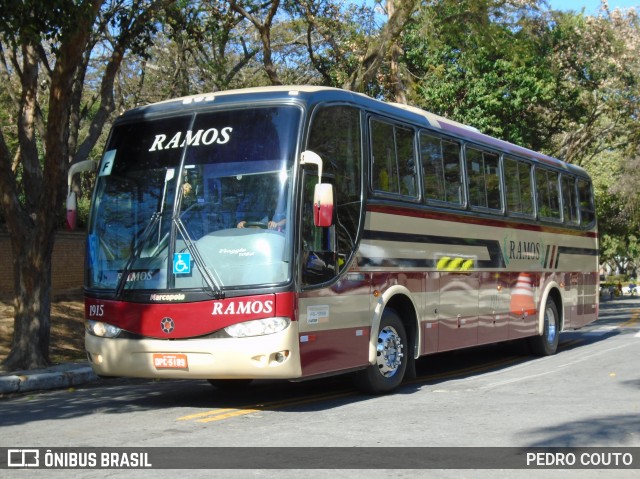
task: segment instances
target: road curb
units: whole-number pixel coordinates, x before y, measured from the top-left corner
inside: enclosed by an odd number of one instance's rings
[[[28,371],[19,371],[10,373],[0,376],[0,395],[65,388],[79,385],[95,381],[98,379],[90,366],[86,363],[71,363],[54,366],[44,369]]]

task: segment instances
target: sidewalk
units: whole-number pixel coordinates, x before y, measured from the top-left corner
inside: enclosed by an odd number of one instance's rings
[[[52,298],[51,311],[51,342],[50,354],[55,357],[56,365],[41,369],[27,370],[0,371],[0,397],[7,397],[13,394],[29,393],[35,391],[62,389],[73,387],[97,380],[97,376],[93,373],[84,353],[84,299],[81,292],[75,291],[59,292]],[[14,307],[12,299],[0,299],[0,358],[4,358],[8,354],[13,332],[14,312]],[[58,351],[53,345],[59,345]]]
[[[42,390],[47,390],[72,387],[95,381],[98,379],[87,362],[69,363],[52,366],[44,369],[31,370],[27,371],[16,371],[8,373],[0,373],[0,397],[7,394],[20,393]]]

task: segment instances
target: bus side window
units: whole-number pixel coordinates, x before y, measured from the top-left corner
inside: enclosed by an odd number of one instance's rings
[[[484,180],[484,172],[482,156],[482,152],[478,150],[470,148],[466,148],[465,150],[467,181],[469,191],[469,200],[471,205],[474,206],[487,207],[486,196],[486,192]]]
[[[460,156],[460,144],[421,133],[420,138],[420,146],[424,178],[424,192],[427,200],[440,201],[454,203],[459,205],[463,204]]]
[[[472,206],[498,210],[502,210],[500,171],[499,170],[499,156],[495,154],[467,147],[465,151],[469,192],[469,199]]]
[[[378,191],[390,192],[395,189],[393,185],[397,184],[395,158],[395,148],[393,136],[393,125],[376,121],[371,121],[372,155],[373,158],[372,175],[373,188]]]
[[[578,179],[578,190],[580,209],[581,223],[583,226],[587,226],[591,224],[595,221],[595,208],[593,200],[592,183],[583,179]]]
[[[445,187],[443,161],[441,143],[439,139],[421,133],[420,138],[420,147],[423,167],[424,187],[424,194],[427,199],[434,200],[445,201]]]
[[[399,193],[406,196],[417,197],[418,190],[417,186],[415,146],[414,145],[414,134],[413,130],[395,127],[398,156],[398,165],[400,180],[400,185]]]
[[[536,168],[535,172],[536,180],[536,184],[538,212],[540,217],[546,219],[559,220],[561,219],[559,195],[559,175],[557,172],[548,170],[543,168]]]
[[[565,175],[561,175],[561,184],[563,204],[564,222],[570,224],[575,225],[579,223],[579,216],[576,183],[575,178]]]
[[[530,164],[523,161],[519,161],[513,158],[505,157],[503,162],[504,166],[507,204],[507,211],[511,214],[533,216],[533,193],[531,175],[532,168]]]
[[[370,123],[373,162],[372,171],[372,186],[376,191],[413,197],[417,197],[416,161],[414,143],[414,133],[412,129],[372,119]]]
[[[500,175],[500,167],[499,156],[495,154],[483,152],[485,173],[485,180],[487,196],[487,207],[496,210],[502,210],[501,182]]]
[[[446,192],[445,201],[460,205],[464,205],[464,200],[463,191],[461,157],[460,153],[461,149],[459,144],[442,140],[442,145],[444,172],[445,192]]]

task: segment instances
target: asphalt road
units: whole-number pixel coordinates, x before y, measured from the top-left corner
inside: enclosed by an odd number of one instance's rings
[[[168,452],[179,447],[310,447],[328,464],[341,460],[330,447],[376,447],[390,464],[383,470],[322,470],[301,471],[264,469],[248,470],[191,470],[188,477],[417,477],[577,477],[636,477],[640,452],[634,458],[636,470],[509,470],[496,463],[495,469],[479,469],[415,471],[396,467],[398,453],[410,447],[486,447],[490,456],[494,448],[511,447],[533,448],[574,447],[640,447],[640,301],[632,298],[602,303],[600,320],[581,330],[563,333],[558,354],[541,359],[525,354],[521,342],[481,347],[422,358],[418,365],[418,378],[403,385],[395,394],[375,397],[358,394],[348,376],[298,383],[258,381],[244,391],[231,393],[216,390],[205,381],[159,381],[111,379],[75,389],[20,395],[0,401],[0,447],[18,448],[23,447],[166,447]],[[37,472],[44,477],[111,477],[120,474],[119,470],[51,470]],[[174,470],[128,471],[131,477],[178,477],[184,474]],[[24,471],[2,471],[2,477],[24,477]]]

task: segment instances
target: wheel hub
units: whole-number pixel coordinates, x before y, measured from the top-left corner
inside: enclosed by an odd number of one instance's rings
[[[381,330],[378,337],[377,354],[377,365],[380,373],[385,377],[390,377],[394,375],[402,363],[403,351],[403,345],[400,337],[397,332],[393,327],[388,326]]]

